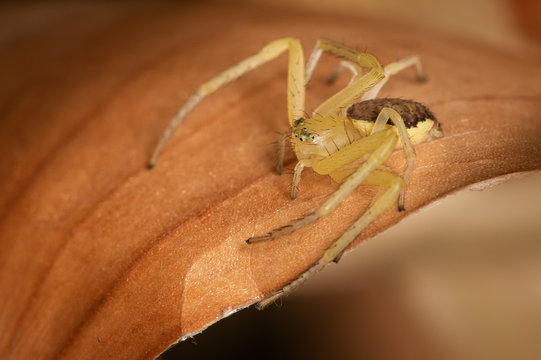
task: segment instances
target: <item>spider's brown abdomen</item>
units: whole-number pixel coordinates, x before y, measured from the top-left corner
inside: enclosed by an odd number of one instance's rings
[[[427,107],[420,103],[412,100],[407,100],[396,98],[378,98],[376,99],[368,100],[359,102],[352,105],[347,109],[347,117],[351,119],[371,121],[371,122],[375,122],[378,115],[384,107],[392,108],[401,115],[407,128],[416,127],[418,123],[430,119],[437,123],[434,115]],[[387,124],[392,124],[390,119]]]

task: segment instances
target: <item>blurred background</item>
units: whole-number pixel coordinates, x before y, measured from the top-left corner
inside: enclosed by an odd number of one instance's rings
[[[538,207],[541,197],[541,173],[510,181],[482,191],[462,190],[410,216],[397,225],[363,244],[343,258],[338,266],[331,265],[280,304],[261,311],[249,308],[220,321],[202,333],[175,346],[162,355],[162,359],[252,358],[373,359],[541,359],[541,212]],[[541,2],[530,0],[416,0],[405,2],[389,0],[328,0],[315,2],[308,0],[264,0],[240,2],[337,14],[356,15],[380,19],[470,40],[507,51],[518,51],[525,46],[538,46],[541,39]]]

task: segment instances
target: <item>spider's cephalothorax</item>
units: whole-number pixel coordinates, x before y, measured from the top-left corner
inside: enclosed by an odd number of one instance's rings
[[[293,123],[291,141],[298,160],[303,163],[305,167],[311,167],[316,163],[334,153],[345,146],[350,144],[361,137],[359,133],[354,127],[352,123],[345,116],[335,115],[321,116],[315,115],[310,118],[301,118]]]
[[[258,304],[263,307],[299,285],[330,262],[337,262],[347,247],[373,220],[394,203],[398,204],[398,210],[404,210],[405,199],[404,190],[413,167],[415,158],[414,144],[444,136],[440,125],[427,107],[415,101],[390,98],[376,99],[378,92],[391,76],[410,66],[415,67],[417,80],[426,81],[418,56],[412,56],[383,67],[374,55],[356,51],[341,44],[326,40],[318,40],[306,66],[300,40],[293,38],[281,38],[271,42],[258,52],[202,84],[180,109],[163,133],[148,163],[149,168],[154,167],[163,146],[184,117],[205,97],[231,81],[288,51],[289,61],[287,93],[288,105],[288,117],[291,130],[279,137],[277,171],[282,174],[285,144],[290,140],[298,160],[295,168],[291,190],[291,199],[296,197],[303,169],[308,166],[319,174],[329,175],[341,185],[319,208],[303,217],[264,235],[251,237],[246,242],[250,244],[265,240],[274,239],[297,230],[331,212],[354,190],[361,184],[380,185],[386,189],[350,227],[343,235],[332,244],[315,264],[287,285]],[[318,106],[310,116],[304,116],[305,89],[323,51],[343,59],[335,75],[343,69],[349,69],[353,75],[348,85]],[[382,165],[397,146],[403,148],[407,161],[404,173],[401,177]]]
[[[336,146],[329,146],[329,142],[334,141],[331,139],[338,137],[339,135],[335,128],[335,122],[328,119],[324,122],[317,116],[312,118],[302,118],[295,120],[292,127],[291,138],[292,146],[297,156],[298,160],[303,162],[305,166],[310,166],[315,163],[331,154],[336,149]],[[325,122],[325,127],[320,126]]]

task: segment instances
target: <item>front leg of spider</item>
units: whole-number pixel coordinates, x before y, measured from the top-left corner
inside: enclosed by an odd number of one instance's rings
[[[305,96],[304,87],[304,59],[302,47],[299,39],[287,37],[278,39],[270,42],[257,53],[245,59],[202,84],[195,93],[191,95],[188,99],[172,118],[163,132],[147,164],[147,168],[151,169],[155,167],[162,150],[176,129],[191,110],[207,96],[215,92],[245,74],[274,59],[283,53],[288,51],[289,57],[288,88],[288,116],[290,125],[304,114],[304,100]]]

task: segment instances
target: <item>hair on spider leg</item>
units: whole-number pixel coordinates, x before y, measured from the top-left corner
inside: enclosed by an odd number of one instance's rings
[[[304,217],[301,217],[290,222],[290,223],[274,229],[271,231],[263,235],[257,236],[253,236],[247,239],[245,242],[249,244],[257,243],[259,242],[273,240],[278,237],[275,233],[280,232],[286,229],[289,229],[294,227],[296,222],[298,223],[304,219]]]
[[[280,133],[276,131],[273,131],[274,134],[278,136],[278,139],[273,141],[269,143],[267,143],[268,146],[272,145],[275,146],[279,145],[280,139],[279,141],[279,137],[283,135],[283,133]]]
[[[272,304],[273,305],[279,308],[283,307],[283,298],[286,296],[279,296],[275,298],[270,302],[264,300],[266,299],[264,299],[255,305],[257,310],[263,310]]]
[[[288,167],[284,167],[283,169],[283,173],[286,174],[294,174],[294,168]]]
[[[317,112],[313,112],[313,115],[317,115],[311,119],[313,120],[311,121],[316,121],[321,122],[322,120],[323,115]]]
[[[332,143],[333,143],[337,150],[338,151],[340,149],[338,145],[336,143],[332,137],[331,139]]]
[[[362,50],[359,49],[361,49],[359,44],[356,44],[354,48],[355,50],[356,51],[360,53],[366,53],[370,52],[368,50],[368,45],[366,44],[363,45]]]

